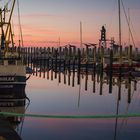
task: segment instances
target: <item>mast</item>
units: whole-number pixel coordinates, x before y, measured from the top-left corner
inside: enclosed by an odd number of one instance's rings
[[[24,46],[23,41],[23,37],[21,25],[20,12],[19,4],[19,0],[17,0],[18,13],[18,17],[19,27],[19,33],[20,31],[19,36],[19,40],[21,40],[22,48]]]
[[[80,20],[80,47],[81,49],[83,44],[82,33],[82,22]]]
[[[119,45],[120,47],[122,43],[122,39],[121,34],[122,36],[121,31],[121,9],[120,0],[118,0],[118,10],[119,22]]]
[[[121,4],[120,0],[118,0],[118,10],[119,24],[119,40],[120,54],[120,64],[122,64],[122,38],[121,25]]]
[[[130,26],[130,9],[128,7],[128,27],[129,25],[128,30],[128,44],[130,47],[130,28],[129,30]]]
[[[6,52],[8,47],[9,47],[9,44],[13,45],[11,46],[14,47],[13,34],[12,32],[11,21],[13,13],[16,0],[11,0],[12,6],[10,10],[8,10],[8,4],[11,2],[9,1],[5,4],[3,9],[0,9],[0,26],[1,30],[0,28],[1,32],[1,46],[0,46],[3,51],[4,49],[4,52]],[[6,19],[6,13],[7,13],[10,12],[9,15],[8,19],[7,17]]]
[[[11,20],[14,8],[16,0],[13,0],[13,2],[11,12],[9,18],[8,25],[6,31],[5,37],[7,37],[7,34],[9,29],[11,25]]]

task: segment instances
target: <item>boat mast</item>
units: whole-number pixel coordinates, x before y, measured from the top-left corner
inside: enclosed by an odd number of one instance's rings
[[[119,46],[121,46],[122,42],[122,40],[121,35],[122,37],[121,30],[121,11],[120,0],[118,0],[118,10],[119,22]]]
[[[16,0],[13,0],[12,7],[9,18],[7,27],[6,29],[5,38],[7,38],[8,34],[8,30],[10,35],[11,33],[12,46],[13,44],[13,39],[11,27],[11,20],[14,8]],[[9,43],[9,38],[8,41]]]
[[[82,28],[82,22],[80,20],[80,48],[84,47],[83,46],[83,41]]]
[[[130,47],[130,9],[128,7],[128,44]]]
[[[119,40],[120,54],[120,64],[122,64],[122,38],[121,25],[121,4],[120,0],[118,0],[118,10],[119,24]]]
[[[14,46],[13,35],[12,31],[11,20],[15,4],[15,1],[17,0],[12,0],[12,5],[11,9],[12,10],[8,10],[8,8],[7,8],[10,1],[8,1],[5,5],[3,9],[0,9],[0,20],[1,36],[1,49],[5,50],[6,51],[9,46],[10,42],[12,44],[12,48]],[[10,11],[9,16],[9,18],[6,18],[6,13],[8,13]]]

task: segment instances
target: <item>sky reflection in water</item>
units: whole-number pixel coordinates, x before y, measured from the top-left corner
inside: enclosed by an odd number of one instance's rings
[[[118,85],[113,85],[113,91],[110,95],[108,87],[109,87],[105,82],[103,85],[103,92],[100,96],[100,83],[96,83],[96,91],[97,92],[93,93],[93,82],[90,75],[88,77],[88,88],[85,92],[85,77],[81,78],[81,87],[78,86],[76,80],[77,78],[75,74],[75,85],[76,86],[72,87],[72,83],[69,85],[64,83],[63,74],[61,74],[61,82],[59,82],[58,78],[53,80],[45,78],[45,79],[33,76],[31,78],[27,83],[26,92],[27,96],[29,97],[31,101],[30,105],[25,113],[32,113],[54,115],[98,115],[117,114]],[[50,139],[55,139],[66,140],[64,139],[72,140],[76,139],[85,140],[96,139],[101,140],[105,138],[109,140],[115,139],[121,140],[128,139],[138,140],[140,129],[139,118],[110,119],[45,119],[29,118],[25,118],[22,134],[23,139],[39,139],[43,140]],[[139,81],[136,86],[137,88],[136,92],[134,89],[133,83],[132,81],[131,96],[132,96],[131,103],[128,103],[128,89],[126,89],[126,85],[124,83],[121,87],[121,99],[118,106],[118,113],[120,114],[135,113],[139,113],[140,103],[139,98],[140,100],[139,89]],[[72,80],[72,74],[70,79]]]

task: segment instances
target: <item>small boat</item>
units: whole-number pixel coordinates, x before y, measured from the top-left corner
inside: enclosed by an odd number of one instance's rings
[[[111,68],[114,73],[116,72],[119,72],[121,68],[121,72],[124,72],[135,71],[135,69],[140,68],[140,63],[135,61],[132,61],[132,65],[131,63],[130,65],[128,61],[123,61],[123,63],[121,64],[117,62],[114,62],[110,67],[110,64],[106,64],[104,68],[105,71],[109,71]]]

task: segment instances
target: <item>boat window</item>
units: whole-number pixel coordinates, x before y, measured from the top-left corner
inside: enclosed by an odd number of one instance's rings
[[[15,65],[16,64],[15,60],[8,60],[8,65]]]

